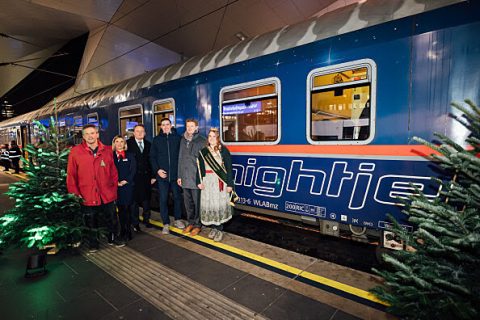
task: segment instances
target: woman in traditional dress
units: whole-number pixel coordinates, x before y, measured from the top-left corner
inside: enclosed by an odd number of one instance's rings
[[[217,129],[213,128],[209,130],[207,146],[201,149],[198,159],[198,172],[197,176],[198,188],[201,189],[200,210],[200,216],[202,224],[213,228],[207,237],[217,242],[222,240],[223,236],[223,224],[232,218],[234,201],[231,200],[236,198],[233,181],[232,164],[230,153],[226,147],[221,145],[219,133]]]
[[[134,183],[134,178],[136,171],[136,164],[135,155],[130,152],[126,152],[127,149],[126,142],[122,136],[115,136],[112,143],[112,147],[114,160],[118,173],[118,183],[117,181],[118,188],[116,204],[118,208],[118,214],[120,225],[120,237],[121,241],[127,241],[132,239],[129,209],[133,203]]]

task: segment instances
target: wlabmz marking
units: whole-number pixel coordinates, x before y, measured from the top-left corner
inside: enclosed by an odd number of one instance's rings
[[[348,222],[363,224],[367,220],[358,221],[358,214],[367,219],[370,224],[374,221],[385,220],[385,213],[396,213],[389,209],[402,204],[402,200],[416,193],[416,189],[421,190],[427,198],[432,199],[438,197],[441,186],[429,177],[434,175],[423,162],[412,165],[413,162],[401,161],[374,160],[366,161],[360,159],[346,160],[324,159],[299,159],[283,157],[267,157],[235,156],[233,166],[235,183],[241,196],[252,198],[263,199],[280,204],[279,210],[283,210],[301,214],[312,214],[311,210],[318,208],[326,208],[326,212],[317,211],[315,215],[322,217],[328,216],[332,212],[336,212],[335,219],[347,214],[354,215]],[[366,218],[369,214],[376,217]],[[341,221],[346,220],[345,215]]]

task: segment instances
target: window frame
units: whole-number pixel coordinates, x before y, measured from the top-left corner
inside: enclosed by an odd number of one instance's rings
[[[141,122],[142,126],[144,124],[143,105],[141,104],[133,104],[135,105],[123,106],[125,107],[120,107],[117,112],[118,127],[118,131],[117,131],[119,135],[124,136],[124,133],[121,132],[121,119],[122,119],[134,116],[141,116],[142,124]],[[137,113],[131,115],[125,116],[123,116],[123,117],[119,114],[123,111],[134,109],[138,109],[136,108],[140,108],[140,113],[137,114]]]
[[[176,108],[175,99],[172,97],[168,97],[170,98],[159,99],[152,102],[152,130],[153,128],[152,133],[154,137],[160,134],[156,132],[157,123],[156,122],[156,115],[159,114],[166,113],[168,112],[156,111],[155,110],[155,104],[160,104],[168,102],[170,102],[173,107],[173,120],[174,120],[172,124],[173,127],[176,127]]]
[[[306,135],[307,141],[313,145],[366,145],[372,142],[375,136],[376,130],[376,104],[377,68],[376,63],[371,59],[367,58],[365,59],[361,59],[314,69],[309,72],[306,81]],[[314,78],[316,76],[360,68],[363,67],[367,68],[367,79],[349,83],[335,84],[325,86],[321,86],[322,90],[327,89],[331,89],[339,87],[346,87],[355,84],[370,84],[370,111],[371,115],[370,122],[370,134],[367,140],[347,140],[325,141],[316,141],[311,138],[311,95],[313,90]]]
[[[219,127],[220,135],[220,140],[222,144],[229,145],[276,145],[280,142],[282,134],[282,125],[281,90],[281,80],[277,77],[269,77],[252,81],[240,83],[223,87],[221,89],[219,93],[219,117],[220,129]],[[233,91],[257,87],[264,85],[273,84],[275,85],[276,95],[270,94],[265,94],[254,97],[262,98],[269,97],[277,96],[277,139],[274,141],[251,141],[231,142],[227,142],[223,140],[223,118],[222,114],[223,104],[223,95],[225,91]],[[251,98],[224,100],[229,102],[228,103],[247,100],[252,99]]]
[[[89,120],[90,117],[94,115],[94,117],[95,115],[97,120],[98,126],[97,124],[97,129],[100,130],[100,121],[99,117],[98,112],[95,112],[87,114],[86,121],[86,122],[83,126],[90,124],[88,120]]]

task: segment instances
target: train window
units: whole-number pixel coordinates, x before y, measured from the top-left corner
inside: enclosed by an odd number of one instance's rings
[[[9,139],[8,130],[6,129],[0,129],[0,143],[3,147],[3,145],[9,143],[8,141]]]
[[[85,125],[90,124],[97,126],[98,129],[100,129],[99,124],[98,113],[92,113],[87,115],[87,120]]]
[[[77,132],[81,131],[83,126],[83,120],[82,116],[75,116],[73,120],[73,130]]]
[[[373,60],[365,59],[348,63],[312,70],[309,75],[309,86],[307,120],[307,137],[310,143],[315,144],[367,144],[374,138],[375,110],[376,66]]]
[[[123,107],[119,109],[119,129],[120,135],[124,136],[127,139],[133,135],[133,131],[134,127],[138,124],[143,124],[143,113],[141,105],[135,105],[133,106]]]
[[[83,120],[82,116],[75,116],[73,119],[73,144],[80,144],[82,141],[82,134]]]
[[[158,135],[160,132],[160,123],[163,118],[169,118],[172,124],[175,125],[175,103],[174,99],[170,98],[168,99],[158,100],[153,102],[153,116],[154,136]]]
[[[67,132],[66,119],[65,117],[62,117],[58,118],[57,128],[59,137],[61,138],[65,137],[65,136]]]
[[[221,113],[222,140],[227,143],[243,143],[260,142],[263,144],[276,144],[280,139],[279,129],[280,109],[280,82],[278,78],[270,78],[257,81],[240,84],[223,88],[220,93]]]

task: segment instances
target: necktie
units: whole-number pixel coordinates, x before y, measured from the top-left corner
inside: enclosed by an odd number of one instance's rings
[[[138,144],[141,152],[142,154],[144,149],[143,145],[143,141],[139,141]]]

